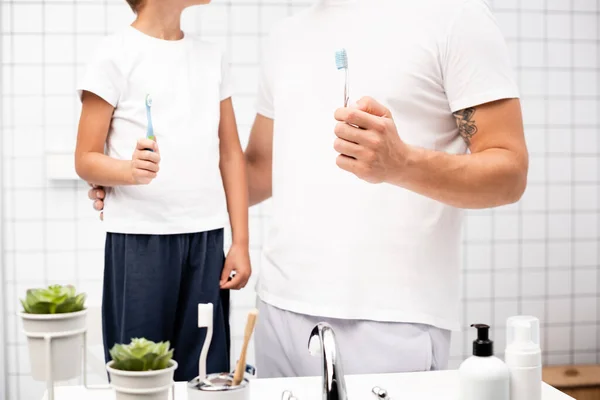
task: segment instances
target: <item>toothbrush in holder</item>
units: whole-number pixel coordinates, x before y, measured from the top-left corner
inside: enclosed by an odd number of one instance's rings
[[[348,58],[346,49],[343,48],[335,52],[335,60],[338,71],[343,72],[344,86],[344,107],[347,107],[349,102],[349,77]]]
[[[244,334],[244,339],[241,353],[233,377],[232,386],[238,386],[242,381],[244,377],[244,373],[246,365],[246,356],[249,343],[250,339],[252,335],[258,314],[258,309],[254,309],[249,312],[245,329]]]
[[[206,334],[203,346],[201,350],[199,361],[199,373],[198,377],[200,382],[205,380],[207,376],[206,362],[213,333],[213,303],[209,303],[205,304],[198,304],[198,328],[206,328]]]
[[[154,133],[151,114],[152,100],[151,96],[147,93],[145,100],[145,104],[147,120],[147,129],[146,138],[147,138],[154,141],[156,140]],[[149,149],[147,150],[151,151],[153,150]]]

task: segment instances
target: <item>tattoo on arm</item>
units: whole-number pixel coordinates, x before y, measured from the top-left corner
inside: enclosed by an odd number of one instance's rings
[[[471,142],[471,138],[476,134],[478,130],[474,119],[473,119],[476,109],[474,108],[465,108],[467,109],[460,110],[454,113],[457,123],[460,136],[464,139],[467,145],[470,146]]]

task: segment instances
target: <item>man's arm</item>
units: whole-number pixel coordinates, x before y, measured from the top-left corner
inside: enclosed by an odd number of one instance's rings
[[[410,146],[401,141],[389,111],[374,100],[368,98],[360,100],[358,109],[338,109],[336,117],[341,123],[336,126],[337,141],[335,146],[340,154],[337,165],[370,182],[385,182],[399,186],[455,207],[472,209],[493,207],[513,203],[520,199],[526,187],[528,167],[528,155],[524,136],[520,103],[518,99],[500,100],[464,110],[455,113],[460,134],[469,146],[471,154],[457,155]],[[355,124],[363,129],[358,129],[346,124]]]
[[[460,134],[469,147],[471,154],[455,155],[423,149],[415,149],[408,161],[406,172],[397,174],[391,179],[393,183],[451,205],[462,208],[488,208],[514,203],[520,199],[526,188],[528,167],[528,156],[523,129],[520,103],[518,99],[498,101],[467,109],[455,113]]]
[[[245,152],[248,174],[248,179],[250,206],[258,204],[272,196],[272,159],[273,137],[273,120],[257,113],[250,135],[249,141]]]

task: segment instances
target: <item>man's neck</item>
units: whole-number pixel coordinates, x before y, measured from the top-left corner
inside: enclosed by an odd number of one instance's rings
[[[138,12],[136,20],[132,24],[133,27],[150,36],[165,40],[179,40],[183,38],[183,34],[180,22],[183,9],[178,9],[161,2],[150,2],[146,5]]]

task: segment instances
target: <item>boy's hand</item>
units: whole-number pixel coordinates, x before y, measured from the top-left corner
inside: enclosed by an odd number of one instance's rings
[[[149,184],[154,179],[155,179],[159,170],[160,156],[157,143],[155,141],[145,138],[138,140],[136,148],[132,156],[131,171],[134,184],[143,185]]]
[[[238,245],[233,244],[227,255],[221,278],[220,285],[221,289],[234,289],[239,290],[246,286],[251,274],[251,267],[248,246]],[[231,280],[229,279],[233,271],[235,274]]]

